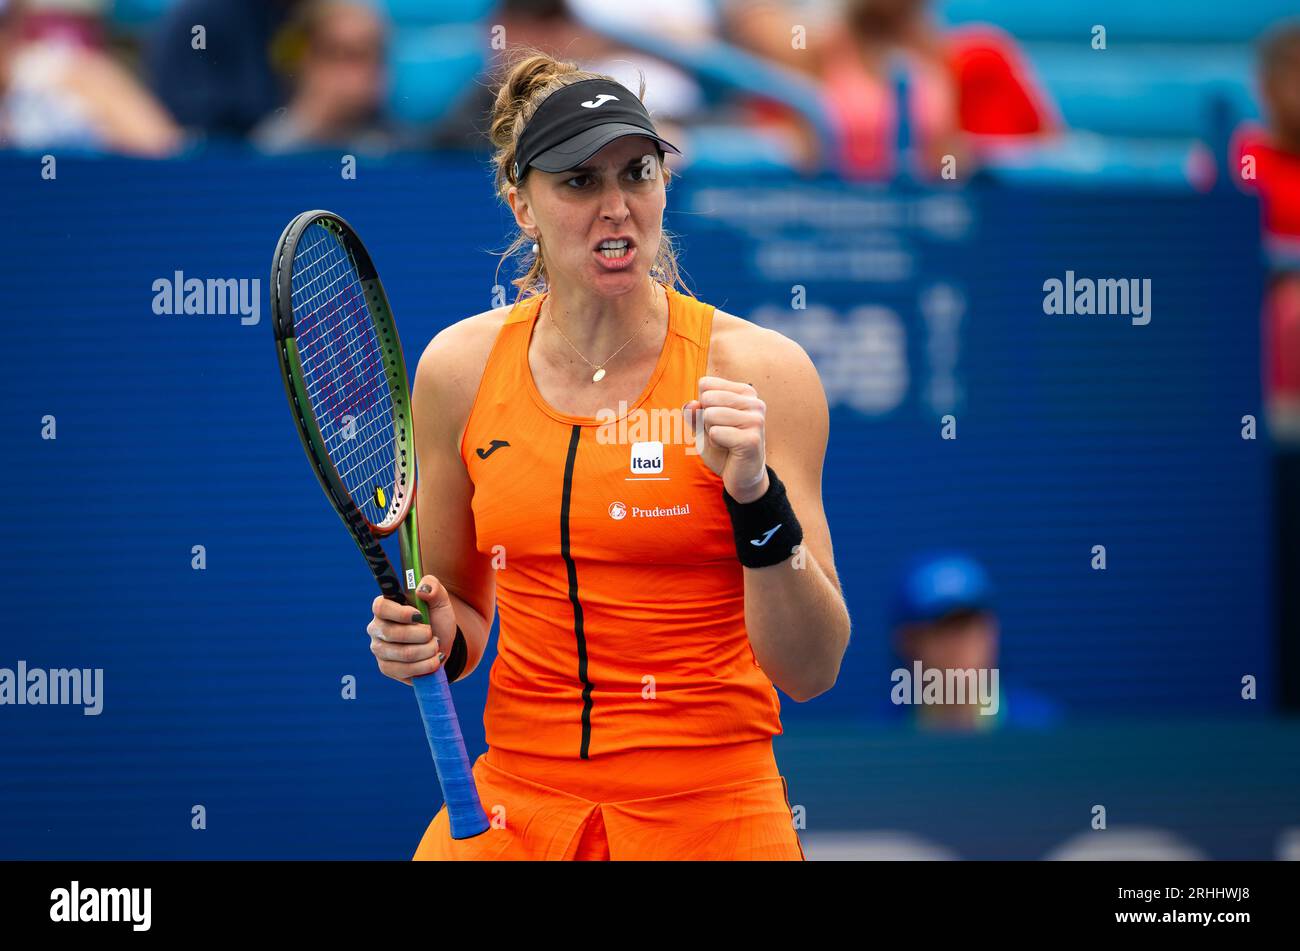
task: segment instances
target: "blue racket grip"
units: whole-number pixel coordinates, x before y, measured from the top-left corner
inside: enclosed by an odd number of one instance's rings
[[[414,678],[413,684],[448,812],[452,839],[470,838],[487,830],[490,824],[481,804],[455,711],[446,674],[440,666],[434,673]]]

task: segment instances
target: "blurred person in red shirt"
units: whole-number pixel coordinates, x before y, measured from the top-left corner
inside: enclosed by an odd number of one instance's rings
[[[1246,123],[1237,130],[1231,150],[1231,173],[1240,186],[1259,195],[1263,232],[1263,246],[1271,272],[1266,289],[1262,316],[1263,382],[1273,453],[1277,611],[1281,691],[1284,707],[1300,710],[1300,593],[1294,583],[1300,567],[1300,20],[1291,20],[1269,30],[1259,43],[1258,78],[1266,124]]]
[[[23,32],[26,39],[38,38],[54,40],[91,49],[104,49],[106,37],[103,16],[113,0],[25,0]]]
[[[1274,436],[1300,445],[1300,21],[1289,21],[1267,32],[1259,45],[1259,86],[1267,124],[1247,123],[1237,130],[1232,149],[1232,168],[1241,186],[1260,195],[1263,243],[1272,273],[1266,294],[1263,318],[1264,384]]]
[[[987,141],[1046,136],[1062,127],[1057,113],[1013,39],[994,26],[979,24],[944,31],[931,19],[927,0],[846,0],[839,13],[826,4],[763,1],[751,10],[749,4],[736,4],[728,23],[735,42],[814,77],[823,84],[827,107],[839,134],[839,152],[832,162],[841,174],[851,178],[887,179],[898,172],[898,92],[900,76],[906,79],[907,116],[917,167],[909,170],[923,178],[939,178],[943,156],[952,154],[958,161],[957,178],[965,179],[960,162]],[[798,22],[806,27],[807,50],[791,49],[791,27]],[[780,107],[770,107],[761,113],[760,122],[780,122]]]

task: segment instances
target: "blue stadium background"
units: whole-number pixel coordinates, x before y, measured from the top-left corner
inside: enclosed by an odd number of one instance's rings
[[[1002,168],[963,188],[875,187],[704,162],[673,184],[666,226],[678,235],[696,296],[797,338],[817,360],[833,409],[823,493],[855,633],[837,688],[807,705],[786,702],[778,758],[813,833],[907,830],[964,857],[1041,857],[1086,827],[1093,803],[1106,803],[1118,824],[1164,828],[1211,858],[1273,857],[1288,826],[1300,826],[1300,733],[1275,718],[1271,499],[1266,442],[1241,439],[1242,416],[1260,417],[1258,208],[1233,190],[1196,191],[1181,171],[1217,100],[1245,116],[1252,110],[1245,28],[1219,37],[1225,80],[1195,92],[1166,136],[1126,143],[1119,127],[1088,174],[1052,163]],[[421,344],[446,324],[494,305],[496,256],[510,230],[482,163],[465,154],[364,161],[354,182],[342,178],[337,154],[273,160],[216,149],[167,164],[67,155],[47,182],[38,155],[0,155],[4,407],[5,497],[0,666],[105,668],[105,713],[87,718],[76,708],[7,707],[0,711],[0,856],[19,858],[407,858],[438,805],[436,783],[410,692],[377,674],[363,634],[373,585],[309,476],[290,422],[272,351],[266,281],[274,238],[297,210],[324,206],[353,221],[379,264],[414,366]],[[877,716],[893,665],[884,621],[893,577],[908,554],[936,545],[964,547],[985,561],[998,587],[1004,635],[1003,676],[1059,700],[1067,723],[1051,733],[949,738],[903,733]],[[1044,315],[1042,283],[1066,274],[1151,279],[1152,321]],[[179,270],[188,277],[261,279],[261,323],[244,327],[236,316],[156,316],[152,283]],[[1049,14],[1017,32],[1060,73],[1046,76],[1079,126],[1088,106],[1070,104],[1068,58],[1052,58]],[[486,664],[455,692],[471,751],[481,751]],[[1164,39],[1196,45],[1219,20],[1205,3],[1158,22]],[[1239,699],[1245,674],[1259,678],[1260,700]],[[958,439],[940,439],[940,416],[957,416]],[[193,804],[208,809],[208,831],[189,828]],[[1089,568],[1095,544],[1107,546],[1107,571]],[[344,675],[358,677],[357,700],[339,698]],[[57,417],[58,439],[39,438],[44,415]],[[191,570],[191,546],[206,547],[207,569]],[[794,284],[806,288],[808,310],[790,309]],[[989,18],[1016,27],[1011,4]],[[1129,80],[1162,74],[1146,61]]]

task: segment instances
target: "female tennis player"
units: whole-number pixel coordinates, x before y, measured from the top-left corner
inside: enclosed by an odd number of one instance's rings
[[[659,136],[639,96],[614,81],[530,50],[510,67],[497,93],[490,126],[498,188],[521,230],[513,248],[535,245],[515,303],[461,320],[433,338],[417,367],[413,399],[419,469],[417,503],[425,570],[418,593],[430,606],[432,627],[412,622],[410,609],[377,597],[368,631],[381,672],[404,683],[443,664],[452,681],[471,673],[483,654],[496,609],[502,618],[484,718],[488,748],[473,770],[492,829],[472,839],[452,840],[445,808],[432,819],[415,859],[802,859],[802,853],[771,739],[782,731],[776,687],[802,702],[834,684],[851,627],[836,572],[819,488],[829,425],[826,398],[813,364],[797,343],[678,291],[677,263],[662,224],[668,178],[662,156],[679,150]]]

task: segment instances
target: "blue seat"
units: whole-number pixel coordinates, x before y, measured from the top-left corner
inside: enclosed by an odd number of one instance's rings
[[[391,83],[389,102],[394,114],[404,121],[417,124],[433,123],[451,110],[462,97],[471,93],[476,80],[486,64],[486,35],[478,25],[464,24],[395,31],[390,55]]]
[[[394,24],[399,27],[428,26],[477,22],[485,17],[497,5],[493,0],[384,0],[383,5]]]
[[[1093,25],[1104,25],[1107,32],[1107,47],[1110,52],[1126,44],[1143,41],[1232,43],[1249,42],[1272,23],[1300,13],[1294,0],[1251,0],[1245,3],[1231,3],[1218,0],[1020,0],[943,0],[938,9],[948,23],[983,22],[995,24],[1023,40],[1056,40],[1089,43]]]
[[[1196,180],[1201,171],[1208,172],[1215,159],[1203,146],[1191,139],[1173,140],[1125,139],[1073,132],[1051,142],[1027,144],[1007,149],[986,158],[982,168],[987,177],[1006,184],[1021,186],[1054,186],[1074,184],[1090,188],[1105,186],[1192,191],[1209,183]]]
[[[689,171],[725,172],[787,172],[796,169],[797,164],[794,156],[775,139],[749,128],[718,124],[700,124],[689,127],[686,147],[690,160]]]
[[[119,27],[131,30],[154,25],[178,0],[113,0],[109,16],[110,22]]]
[[[1188,44],[1117,46],[1098,52],[1083,44],[1039,43],[1025,45],[1026,52],[1069,126],[1119,136],[1169,137],[1195,137],[1205,133],[1207,103],[1214,97],[1225,97],[1238,115],[1252,117],[1259,114],[1252,85],[1253,55],[1249,46]]]

